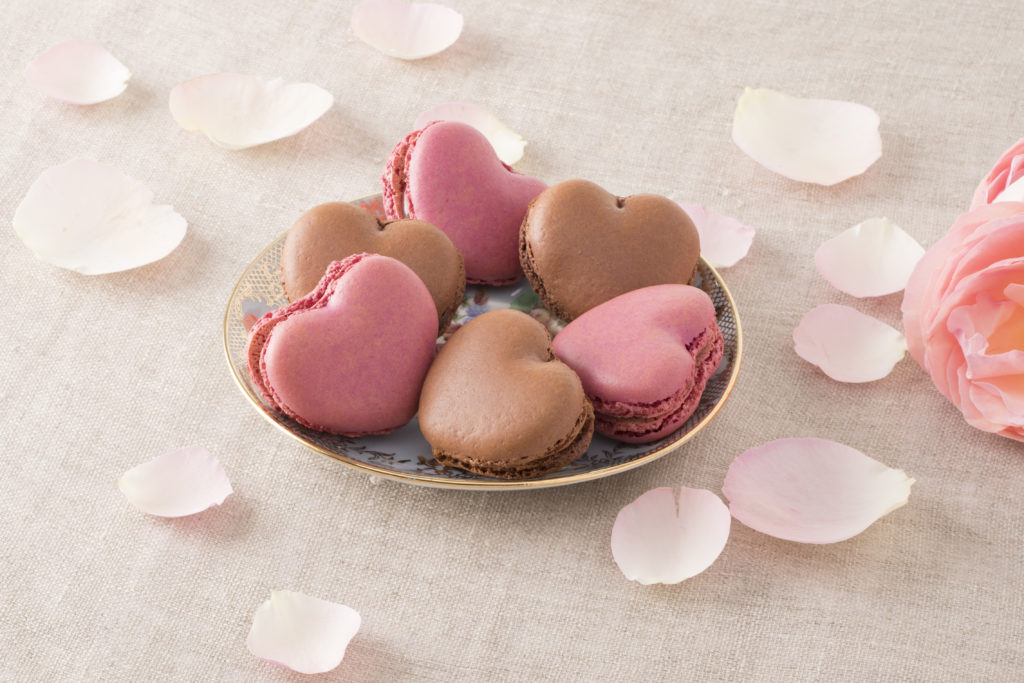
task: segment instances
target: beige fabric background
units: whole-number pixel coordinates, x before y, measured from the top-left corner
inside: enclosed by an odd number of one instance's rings
[[[794,355],[790,334],[802,314],[821,302],[847,303],[897,325],[900,295],[859,303],[833,289],[814,270],[812,255],[819,243],[867,217],[887,215],[928,246],[942,235],[998,154],[1024,134],[1019,1],[895,1],[554,2],[446,0],[466,17],[464,36],[446,53],[412,64],[387,58],[357,40],[348,26],[352,2],[4,1],[0,93],[0,261],[6,307],[0,329],[0,680],[279,681],[303,678],[250,656],[244,644],[254,610],[275,589],[292,589],[351,605],[365,620],[342,665],[323,679],[356,681],[541,680],[1007,680],[1019,678],[1024,659],[1024,455],[1022,445],[970,429],[909,359],[881,382],[858,386],[836,384]],[[317,203],[374,193],[385,157],[423,109],[451,99],[475,102],[493,111],[530,142],[519,169],[552,182],[584,176],[619,194],[654,192],[733,214],[759,229],[749,258],[723,273],[739,305],[747,346],[738,386],[721,414],[698,438],[656,463],[598,482],[532,492],[472,493],[379,482],[304,449],[267,423],[244,399],[230,378],[221,347],[221,322],[228,293],[248,262],[302,212]],[[617,510],[651,487],[687,485],[717,490],[733,457],[771,438],[812,435],[845,442],[917,478],[910,503],[850,541],[819,548],[776,540],[736,524],[724,553],[706,573],[676,586],[643,587],[624,580],[610,556],[609,533]],[[173,254],[156,264],[124,274],[88,278],[39,263],[9,228],[14,209],[40,171],[82,154],[110,163],[145,182],[190,221],[188,236]],[[742,154],[729,140],[734,103],[745,85],[866,103],[880,113],[884,155],[866,174],[832,188],[806,186],[770,173]],[[228,152],[178,128],[167,110],[168,91],[180,81],[219,69],[311,81],[331,90],[338,102],[317,124],[291,139],[246,151]],[[147,517],[129,506],[114,484],[126,468],[192,442],[206,446],[223,461],[237,492],[219,509],[179,521]],[[127,91],[111,102],[80,109],[47,100],[25,85],[21,71],[35,53],[76,35],[100,40],[135,73]]]

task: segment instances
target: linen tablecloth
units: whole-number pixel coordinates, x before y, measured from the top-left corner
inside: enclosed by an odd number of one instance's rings
[[[942,236],[1000,152],[1024,134],[1019,2],[854,1],[580,2],[448,0],[466,18],[463,36],[446,52],[414,63],[391,59],[358,40],[348,24],[354,2],[6,1],[0,116],[0,260],[6,306],[0,330],[0,559],[0,680],[206,681],[298,680],[303,677],[250,655],[244,643],[256,608],[275,589],[296,590],[354,607],[364,620],[341,665],[323,679],[364,681],[493,680],[1013,680],[1024,665],[1024,455],[1021,444],[972,429],[908,357],[885,380],[859,385],[836,383],[794,354],[791,333],[803,314],[820,303],[844,303],[898,326],[900,294],[857,301],[831,287],[813,267],[816,246],[864,219],[886,215],[927,247]],[[246,265],[310,206],[377,193],[385,158],[423,110],[446,101],[470,101],[493,112],[529,142],[518,170],[552,182],[585,177],[620,195],[649,191],[734,216],[758,230],[748,258],[723,272],[743,322],[745,352],[736,389],[719,415],[696,438],[652,464],[609,478],[561,488],[514,492],[440,490],[378,480],[307,450],[265,421],[239,393],[225,363],[220,332],[227,298]],[[719,491],[730,461],[751,446],[788,436],[817,436],[848,444],[917,479],[909,503],[849,541],[818,547],[777,540],[734,522],[727,548],[710,570],[679,585],[644,586],[625,580],[612,559],[608,540],[617,510],[652,487],[687,486]],[[182,245],[158,263],[119,274],[88,277],[41,263],[10,227],[15,208],[39,172],[80,155],[108,163],[142,181],[190,222]],[[829,188],[789,181],[752,162],[730,140],[731,117],[744,85],[867,104],[880,114],[884,155],[865,174]],[[292,138],[244,151],[225,151],[174,123],[167,94],[178,82],[219,70],[318,83],[336,97],[325,117]],[[236,491],[220,508],[177,521],[146,516],[129,505],[115,483],[124,470],[189,443],[204,445],[223,462]],[[134,73],[125,93],[106,103],[80,108],[47,99],[26,85],[21,72],[46,47],[73,36],[99,40]]]

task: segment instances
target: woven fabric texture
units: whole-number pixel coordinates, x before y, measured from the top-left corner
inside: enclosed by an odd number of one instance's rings
[[[900,295],[857,301],[833,289],[813,268],[816,246],[863,219],[886,215],[928,247],[943,235],[999,154],[1024,134],[1020,100],[1024,54],[1016,0],[974,0],[938,5],[919,0],[721,0],[716,2],[449,0],[465,17],[465,31],[453,48],[416,63],[389,58],[357,40],[348,23],[353,1],[5,2],[0,95],[0,263],[7,309],[0,327],[0,644],[0,681],[284,681],[304,678],[251,656],[244,645],[254,611],[273,589],[295,590],[350,605],[364,620],[341,665],[323,681],[1013,680],[1024,665],[1024,446],[971,428],[908,357],[887,379],[864,385],[837,384],[794,354],[791,333],[803,314],[820,303],[844,303],[898,326]],[[740,311],[746,349],[736,389],[722,411],[700,435],[663,459],[617,476],[562,488],[505,492],[441,491],[375,479],[307,450],[263,420],[235,387],[222,351],[222,322],[228,295],[249,261],[313,205],[373,194],[390,150],[424,109],[446,101],[471,101],[493,112],[529,142],[519,170],[550,182],[585,177],[620,195],[649,191],[733,215],[759,230],[748,258],[722,272]],[[720,489],[729,462],[749,447],[786,436],[821,436],[853,446],[917,479],[909,503],[848,542],[814,547],[773,539],[734,522],[730,542],[711,569],[679,585],[645,587],[625,580],[612,560],[608,539],[618,509],[658,485]],[[80,155],[108,163],[142,181],[190,222],[181,247],[156,264],[118,274],[88,277],[40,263],[10,228],[15,208],[39,172]],[[827,189],[786,180],[747,158],[729,139],[733,109],[747,85],[867,104],[880,113],[884,156],[863,175]],[[168,92],[178,82],[220,70],[315,82],[335,95],[336,104],[321,120],[292,138],[244,151],[226,151],[177,126],[168,109]],[[220,508],[177,521],[150,517],[132,509],[115,484],[125,470],[162,452],[195,443],[219,456],[236,490]],[[97,39],[134,72],[126,92],[110,102],[79,108],[48,100],[24,83],[23,69],[42,49],[72,36]]]

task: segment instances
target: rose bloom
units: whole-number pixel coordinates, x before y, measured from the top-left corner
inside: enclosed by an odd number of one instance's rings
[[[905,331],[910,354],[930,375],[936,387],[960,409],[971,426],[1024,442],[1024,203],[1001,201],[993,204],[982,204],[956,219],[948,234],[928,250],[916,267],[906,287],[902,308]]]
[[[987,204],[1012,201],[1024,201],[1024,138],[1006,150],[990,172],[980,183],[976,189],[972,198],[971,209]]]

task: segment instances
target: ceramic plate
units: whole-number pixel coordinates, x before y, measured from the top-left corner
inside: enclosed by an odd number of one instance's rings
[[[246,368],[245,349],[249,327],[265,313],[287,303],[280,285],[280,258],[284,241],[284,234],[267,247],[245,270],[229,299],[224,321],[224,342],[227,359],[233,375],[244,395],[270,422],[312,450],[369,473],[406,482],[450,488],[496,489],[533,488],[574,483],[603,477],[642,465],[670,452],[694,436],[717,414],[735,384],[742,351],[740,323],[731,297],[717,272],[701,260],[695,285],[705,290],[712,298],[725,340],[724,359],[707,385],[696,412],[678,431],[650,444],[627,444],[596,435],[585,454],[565,468],[537,478],[520,481],[504,481],[442,466],[433,459],[429,445],[421,435],[416,420],[388,435],[351,438],[322,433],[305,427],[267,407],[251,382]],[[563,325],[545,309],[525,278],[515,285],[503,287],[470,286],[446,336],[472,318],[490,309],[511,307],[523,311],[544,323],[554,335]],[[380,194],[353,202],[384,218]]]

